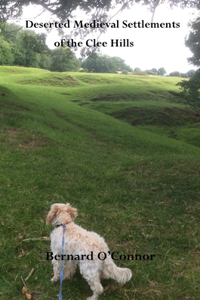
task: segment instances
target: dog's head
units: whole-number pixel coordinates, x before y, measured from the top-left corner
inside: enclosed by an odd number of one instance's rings
[[[48,214],[46,220],[46,224],[48,225],[53,224],[51,225],[55,226],[67,223],[68,222],[73,222],[77,216],[77,209],[71,207],[69,203],[65,204],[60,203],[56,203],[51,206],[51,209]]]

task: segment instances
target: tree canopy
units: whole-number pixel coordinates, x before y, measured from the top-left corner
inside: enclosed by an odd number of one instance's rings
[[[137,3],[147,6],[151,12],[155,12],[156,7],[162,4],[167,3],[172,7],[176,6],[187,7],[185,8],[192,7],[200,9],[200,0],[187,0],[189,1],[181,0],[99,0],[68,0],[70,1],[62,0],[33,0],[29,1],[25,0],[20,0],[16,1],[12,0],[0,0],[0,19],[6,20],[12,17],[17,17],[22,14],[24,6],[31,4],[39,5],[46,11],[48,11],[55,16],[60,20],[63,21],[69,18],[73,18],[76,10],[79,9],[85,12],[90,14],[91,19],[98,19],[102,21],[109,20],[111,16],[109,16],[110,10],[114,8],[117,8],[119,12],[132,6]]]
[[[21,54],[17,57],[16,55],[16,64],[23,64],[27,67],[32,67],[36,66],[38,61],[39,61],[40,57],[39,55],[48,52],[48,48],[46,44],[46,37],[44,33],[38,34],[37,34],[33,31],[29,30],[25,30],[20,33],[18,41],[18,48]]]
[[[199,109],[200,107],[200,69],[198,69],[195,73],[190,71],[190,74],[188,71],[188,77],[191,77],[189,81],[182,81],[178,84],[181,88],[182,92],[182,96],[185,98],[188,103],[194,107]],[[196,20],[192,22],[191,27],[191,31],[185,43],[186,45],[191,51],[193,55],[192,57],[188,58],[188,61],[194,65],[198,67],[200,66],[200,18],[197,18]]]
[[[200,84],[200,69],[198,69],[193,77],[188,81],[184,80],[177,84],[180,86],[181,86],[182,92],[182,94],[188,103],[189,104],[195,108],[198,109],[200,108],[200,90],[199,92]]]
[[[46,43],[46,35],[43,33],[38,34],[32,30],[24,30],[18,25],[11,23],[4,23],[4,30],[1,34],[0,39],[0,65],[16,65],[20,66],[41,68],[45,69],[49,69],[53,71],[76,71],[80,68],[81,62],[76,57],[74,53],[68,48],[64,47],[53,50],[49,49]]]
[[[94,54],[90,56],[85,60],[83,61],[82,66],[83,68],[88,70],[89,72],[106,73],[114,73],[118,71],[127,72],[131,72],[133,71],[131,67],[127,65],[126,65],[124,60],[118,57],[111,57],[107,55],[95,54]]]
[[[158,69],[157,74],[157,75],[161,75],[162,76],[166,74],[166,70],[162,67]]]
[[[200,18],[199,16],[191,25],[191,31],[185,43],[186,45],[190,50],[193,53],[193,57],[191,57],[187,60],[191,63],[197,66],[200,66]]]
[[[81,61],[77,59],[75,55],[69,48],[64,47],[60,47],[58,48],[53,50],[52,49],[50,70],[53,71],[63,72],[68,71],[76,71],[79,69],[81,65]]]
[[[14,56],[12,52],[12,48],[10,44],[1,37],[0,38],[0,65],[12,65],[12,64],[14,61]]]

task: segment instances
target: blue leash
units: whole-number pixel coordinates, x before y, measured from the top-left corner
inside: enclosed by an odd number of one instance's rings
[[[61,264],[60,275],[60,287],[59,300],[62,300],[62,288],[63,274],[63,270],[64,260],[61,260]],[[65,237],[64,239],[65,229],[66,225],[63,225],[63,230],[62,245],[62,255],[64,255],[64,243]]]

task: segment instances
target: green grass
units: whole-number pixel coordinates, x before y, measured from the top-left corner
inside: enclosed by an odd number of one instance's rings
[[[35,241],[23,242],[22,239],[48,236],[52,230],[51,226],[46,226],[45,220],[51,204],[57,202],[68,202],[78,209],[79,215],[76,222],[86,229],[95,231],[104,237],[111,250],[123,254],[155,254],[154,261],[132,261],[122,260],[116,261],[117,265],[131,268],[133,272],[133,279],[123,286],[111,280],[102,281],[105,291],[98,299],[114,299],[145,300],[150,299],[169,300],[198,299],[200,291],[199,276],[200,244],[199,213],[200,208],[199,195],[200,150],[199,125],[193,116],[192,111],[176,93],[178,78],[132,76],[105,74],[53,73],[43,70],[14,67],[0,67],[0,149],[1,153],[0,166],[0,228],[1,232],[0,249],[1,268],[0,273],[0,300],[23,299],[21,275],[25,278],[34,266],[35,272],[27,283],[29,291],[35,295],[34,299],[58,299],[59,283],[51,283],[52,271],[51,262],[46,260],[46,252],[50,250],[49,241]],[[91,296],[90,288],[77,271],[73,280],[63,282],[63,299],[80,300]],[[178,134],[173,137],[167,137],[172,129]]]

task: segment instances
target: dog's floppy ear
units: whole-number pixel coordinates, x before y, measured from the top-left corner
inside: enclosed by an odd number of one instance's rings
[[[77,209],[70,206],[68,202],[66,205],[68,206],[67,211],[69,214],[73,222],[75,220],[78,214],[77,211]]]
[[[57,213],[59,209],[58,206],[59,205],[53,204],[51,207],[51,209],[48,214],[46,220],[46,224],[49,225],[50,225],[53,219]]]

